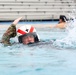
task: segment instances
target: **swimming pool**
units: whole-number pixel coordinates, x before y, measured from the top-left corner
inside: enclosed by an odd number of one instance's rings
[[[21,44],[15,44],[11,46],[5,47],[1,44],[0,45],[0,75],[76,75],[76,49],[74,48],[75,49],[71,48],[73,49],[68,48],[58,47],[54,44],[52,44],[48,43],[50,44],[34,45],[27,45],[25,46]],[[31,23],[24,23],[27,24],[33,24],[36,28],[37,30],[37,32],[39,35],[41,40],[45,40],[43,41],[48,42],[50,40],[62,39],[63,38],[67,36],[67,34],[66,30],[55,29],[51,29],[48,27],[46,27],[47,24],[55,24],[58,22],[48,22],[50,23],[45,22],[41,23],[37,22]],[[7,24],[4,28],[0,29],[0,40],[1,38],[1,37],[4,32],[7,28],[8,26],[8,22]],[[17,41],[17,37],[13,39],[10,40]],[[39,26],[38,25],[40,25],[40,24],[45,26]],[[23,23],[19,23],[20,25]],[[37,26],[37,28],[36,25],[37,23]]]

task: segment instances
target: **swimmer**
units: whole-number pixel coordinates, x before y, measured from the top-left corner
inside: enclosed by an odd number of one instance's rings
[[[36,32],[36,30],[33,26],[27,25],[22,26],[19,28],[17,29],[19,30],[16,30],[16,26],[18,22],[23,18],[21,17],[15,20],[14,21],[11,25],[6,31],[3,35],[1,40],[1,44],[2,42],[5,46],[9,46],[12,45],[10,41],[10,38],[12,38],[16,36],[17,34],[18,38],[19,43],[21,43],[25,45],[28,44],[36,43],[39,42],[39,38]]]
[[[66,16],[62,15],[60,15],[59,22],[57,25],[51,25],[50,28],[57,28],[64,29],[66,27],[66,23],[67,19]]]

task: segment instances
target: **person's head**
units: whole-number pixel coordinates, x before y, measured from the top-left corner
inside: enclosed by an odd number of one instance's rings
[[[62,15],[60,15],[59,19],[59,23],[66,22],[67,20],[66,16]]]
[[[39,42],[39,38],[37,34],[36,35],[36,30],[33,26],[27,25],[23,26],[22,26],[17,30],[18,38],[19,43],[28,44],[36,43]]]

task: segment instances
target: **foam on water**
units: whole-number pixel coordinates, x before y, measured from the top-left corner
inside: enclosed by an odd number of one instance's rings
[[[15,44],[11,46],[5,47],[1,44],[0,45],[0,75],[32,75],[30,74],[35,75],[76,75],[76,50],[69,50],[62,48],[64,49],[54,47],[51,43],[47,44],[48,40],[55,39],[60,39],[64,38],[66,35],[66,32],[62,30],[63,31],[59,30],[51,30],[50,28],[46,28],[42,29],[44,28],[40,29],[41,28],[37,29],[38,33],[41,36],[39,37],[45,41],[43,42],[47,42],[45,44],[35,45],[34,46],[30,45],[16,44]],[[0,33],[1,33],[0,38],[1,39],[3,33],[5,32],[6,28],[2,29],[1,28]],[[13,39],[11,39],[12,41],[10,42],[16,41],[17,43],[17,37]],[[67,37],[64,39],[68,38],[71,39],[69,38],[70,36],[69,34],[69,37]],[[68,29],[67,32],[68,33],[69,33]],[[57,44],[60,42],[55,43]],[[59,40],[61,41],[63,40]],[[66,41],[65,42],[66,44]]]
[[[66,35],[65,38],[59,40],[59,39],[54,42],[54,45],[58,47],[67,48],[76,48],[76,20],[74,16],[71,17],[74,19],[67,21],[67,25],[66,29],[67,33],[67,37]]]

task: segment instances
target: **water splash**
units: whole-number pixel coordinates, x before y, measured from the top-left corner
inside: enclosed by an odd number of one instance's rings
[[[65,38],[57,40],[54,42],[54,45],[58,47],[65,48],[76,48],[76,20],[75,16],[72,16],[69,14],[72,18],[71,20],[67,21],[67,27],[66,28],[67,32],[67,36]]]

